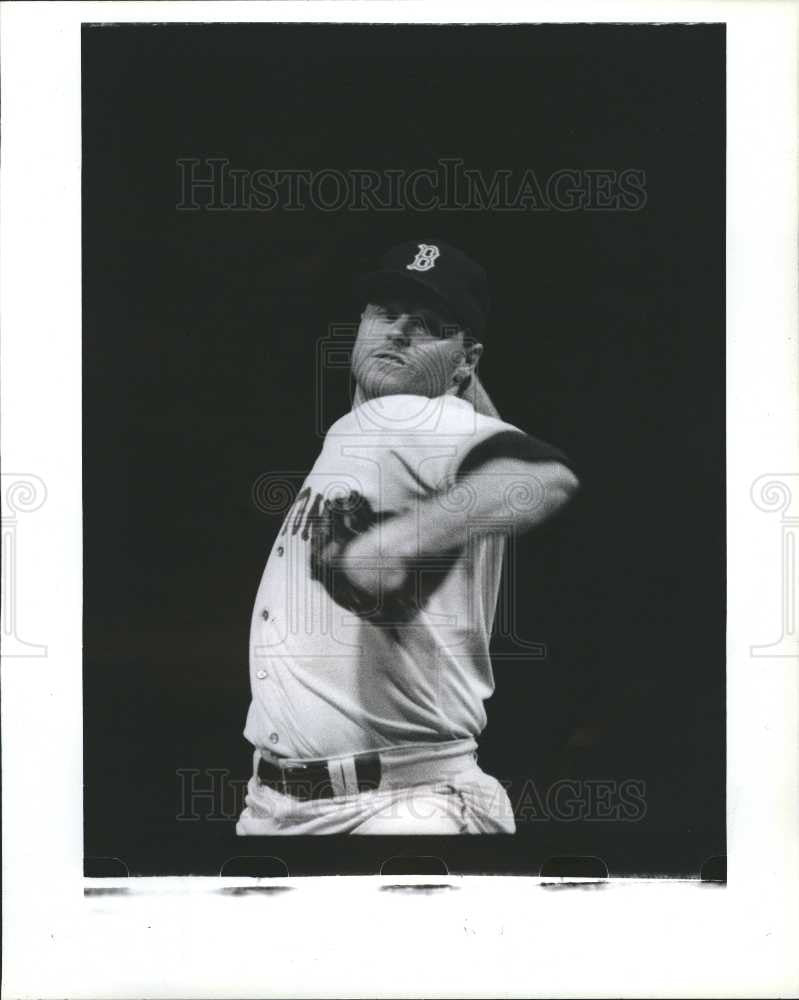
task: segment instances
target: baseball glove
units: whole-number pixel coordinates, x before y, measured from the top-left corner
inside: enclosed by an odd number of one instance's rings
[[[398,593],[374,595],[361,589],[350,580],[343,567],[343,558],[347,548],[354,538],[368,531],[376,524],[394,516],[393,512],[375,512],[368,500],[356,491],[351,491],[348,496],[325,501],[319,515],[313,519],[310,531],[310,576],[323,585],[332,599],[346,610],[372,621],[390,621],[405,620],[417,609],[409,594]]]

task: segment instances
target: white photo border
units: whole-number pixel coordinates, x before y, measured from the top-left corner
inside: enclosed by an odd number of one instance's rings
[[[793,2],[670,0],[507,2],[277,2],[3,3],[0,27],[2,146],[0,153],[0,358],[2,365],[3,548],[13,552],[14,580],[5,569],[3,600],[2,727],[4,997],[494,996],[785,996],[799,989],[796,898],[799,857],[798,711],[795,532],[799,529],[799,451],[797,441],[797,6]],[[617,880],[596,891],[548,891],[527,877],[451,877],[452,891],[429,895],[379,892],[385,879],[349,877],[286,880],[293,890],[276,895],[223,892],[240,885],[264,889],[259,881],[183,878],[137,879],[125,894],[97,894],[83,876],[82,728],[81,287],[81,22],[309,21],[510,23],[561,22],[722,22],[727,24],[727,125],[728,884],[723,887],[676,880]]]

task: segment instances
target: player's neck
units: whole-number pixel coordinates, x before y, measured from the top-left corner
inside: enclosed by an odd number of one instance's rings
[[[377,398],[377,396],[371,396],[366,393],[358,383],[356,386],[352,401],[352,410],[364,403],[373,398]],[[458,395],[455,386],[442,395]]]

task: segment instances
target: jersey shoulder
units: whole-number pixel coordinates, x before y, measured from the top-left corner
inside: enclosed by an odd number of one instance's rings
[[[331,432],[360,428],[363,432],[380,431],[388,434],[409,435],[462,435],[477,434],[490,430],[516,430],[513,426],[499,419],[478,414],[470,402],[454,395],[448,394],[433,398],[408,394],[398,394],[379,397],[360,404],[342,418],[331,428]]]

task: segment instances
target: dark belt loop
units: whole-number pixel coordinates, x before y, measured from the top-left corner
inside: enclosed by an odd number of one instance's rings
[[[380,758],[378,753],[371,753],[355,759],[355,766],[357,783],[359,792],[378,790],[381,781],[382,775],[382,770]]]

